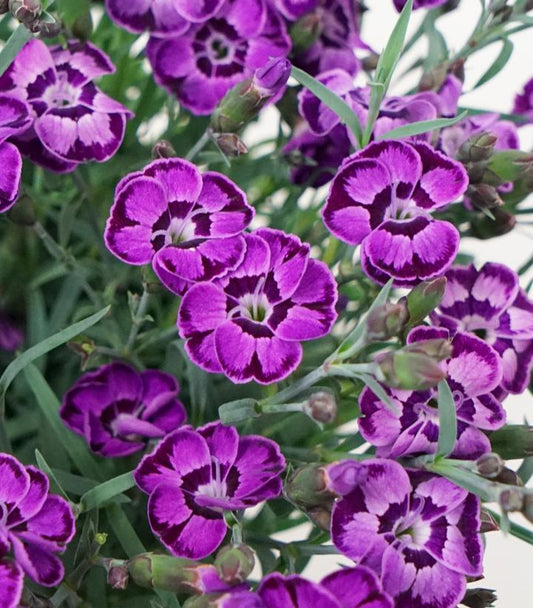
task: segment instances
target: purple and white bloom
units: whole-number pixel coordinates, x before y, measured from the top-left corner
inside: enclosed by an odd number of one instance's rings
[[[140,373],[130,366],[119,362],[113,362],[83,375],[64,395],[60,411],[60,415],[67,428],[84,437],[92,451],[106,457],[122,457],[143,449],[149,439],[159,439],[180,426],[187,416],[183,404],[176,398],[180,388],[174,377],[169,374],[155,370],[146,370]]]
[[[491,449],[490,442],[484,432],[499,429],[505,422],[505,410],[492,393],[500,384],[502,375],[502,364],[496,351],[479,337],[463,332],[458,332],[452,337],[452,356],[439,365],[447,375],[447,380],[453,395],[457,410],[457,442],[450,456],[454,458],[475,460]],[[359,430],[364,438],[377,447],[376,455],[380,457],[398,458],[402,456],[436,453],[439,433],[439,419],[437,406],[438,394],[436,388],[423,391],[414,391],[386,389],[397,409],[394,413],[369,389],[365,388],[358,399],[362,415],[358,420]],[[449,333],[445,328],[417,327],[410,332],[407,340],[410,344],[430,339],[450,339]]]
[[[481,576],[483,550],[480,534],[480,499],[442,477],[419,471],[406,471],[397,462],[384,459],[372,459],[364,462],[344,461],[329,469],[332,487],[341,497],[334,505],[332,513],[331,534],[335,546],[345,555],[380,575],[384,591],[393,596],[395,608],[454,608],[464,595],[467,576]]]
[[[213,17],[227,0],[106,0],[106,9],[112,20],[125,29],[134,33],[140,33],[146,30],[150,31],[152,35],[160,37],[178,36],[186,32],[191,24],[203,22]]]
[[[446,0],[413,0],[413,11],[421,8],[431,9],[444,4],[448,1]],[[393,0],[395,8],[400,12],[404,7],[407,0]]]
[[[215,17],[203,23],[193,24],[182,36],[163,39],[152,37],[147,45],[147,54],[153,69],[156,82],[171,93],[175,94],[181,104],[195,114],[210,114],[229,89],[238,83],[252,76],[255,70],[265,65],[270,58],[286,57],[290,49],[290,42],[282,19],[262,0],[234,0],[225,4]]]
[[[345,126],[340,124],[335,127],[325,135],[315,135],[303,122],[295,130],[292,137],[282,149],[282,153],[288,157],[288,161],[291,166],[290,178],[293,183],[317,188],[331,181],[337,169],[350,153],[351,145]]]
[[[504,391],[517,394],[523,392],[529,383],[531,367],[533,366],[533,303],[524,290],[520,288],[518,275],[508,267],[495,263],[487,263],[479,271],[472,265],[465,267],[455,266],[446,273],[447,283],[443,298],[437,310],[432,316],[433,322],[446,327],[452,331],[465,331],[474,333],[487,342],[500,356],[503,369],[501,387]]]
[[[128,175],[120,181],[115,190],[115,201],[111,209],[104,236],[107,247],[117,257],[128,264],[141,265],[152,263],[155,272],[168,289],[181,295],[194,282],[210,280],[234,268],[243,260],[245,243],[241,233],[253,219],[254,209],[248,205],[245,195],[234,182],[218,172],[201,173],[192,163],[180,158],[157,159],[140,171]]]
[[[315,9],[321,0],[273,0],[275,6],[283,15],[283,16],[289,20],[294,21]]]
[[[400,141],[390,140],[371,144],[347,159],[334,178],[322,213],[325,225],[337,238],[351,245],[361,245],[361,262],[364,272],[375,282],[382,284],[392,277],[396,286],[413,286],[419,282],[440,276],[450,267],[458,250],[459,234],[456,228],[448,222],[433,219],[430,212],[441,209],[456,200],[468,187],[468,177],[463,166],[422,142],[407,143]]]
[[[253,435],[240,437],[234,427],[227,427],[216,421],[196,430],[186,426],[170,434],[157,446],[153,453],[144,457],[134,472],[135,483],[148,495],[148,516],[152,530],[173,555],[195,559],[199,559],[210,555],[223,541],[227,528],[223,515],[224,511],[244,509],[279,495],[282,488],[281,473],[284,469],[285,462],[276,443],[260,436]]]
[[[4,212],[11,208],[17,200],[20,184],[22,168],[22,161],[20,153],[16,146],[5,140],[24,131],[32,124],[28,105],[24,102],[9,95],[0,94],[0,164],[2,168],[0,172],[0,213]]]
[[[40,585],[55,586],[63,579],[64,571],[62,561],[54,554],[63,552],[75,533],[75,525],[73,513],[66,500],[57,495],[49,494],[49,481],[45,474],[34,466],[25,466],[11,455],[0,452],[0,512],[2,516],[0,523],[0,607],[5,608],[16,608],[19,604],[25,574]]]
[[[246,235],[246,253],[241,264],[218,280],[196,284],[188,290],[181,302],[177,322],[181,337],[186,339],[185,347],[192,361],[206,371],[223,373],[235,383],[242,383],[254,380],[262,384],[276,382],[286,377],[297,368],[302,358],[302,347],[300,342],[321,337],[329,332],[336,318],[335,306],[337,295],[335,279],[325,263],[309,258],[309,245],[302,243],[296,236],[267,228]]]
[[[521,115],[527,119],[526,125],[533,122],[533,77],[524,85],[523,91],[515,96],[512,113]]]
[[[91,161],[104,162],[114,155],[123,140],[126,120],[133,115],[127,108],[101,92],[92,81],[96,77],[114,72],[115,68],[107,55],[90,43],[82,44],[72,40],[66,49],[59,46],[49,48],[40,40],[32,39],[23,47],[7,70],[0,78],[0,90],[30,105],[33,121],[29,129],[12,139],[23,154],[28,156],[36,163],[56,172],[72,171],[79,163]]]

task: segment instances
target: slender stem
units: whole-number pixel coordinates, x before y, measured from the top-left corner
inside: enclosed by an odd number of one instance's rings
[[[189,151],[186,156],[186,160],[192,161],[196,156],[205,146],[209,141],[211,137],[211,132],[209,128],[208,128],[196,143]]]
[[[132,321],[131,329],[124,350],[126,354],[130,353],[132,349],[141,326],[144,320],[149,303],[150,295],[147,289],[146,285],[144,285],[144,289],[136,312]]]
[[[532,545],[533,545],[533,533],[529,530],[511,521],[510,523],[509,530],[510,534]],[[500,515],[489,509],[485,509],[495,520],[499,525],[502,519]]]
[[[260,402],[261,407],[275,403],[282,403],[287,402],[299,394],[311,387],[319,381],[327,377],[327,373],[324,368],[324,366],[320,366],[296,382],[292,385],[270,397]]]

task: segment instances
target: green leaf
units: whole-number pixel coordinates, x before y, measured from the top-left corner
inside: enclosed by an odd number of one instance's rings
[[[465,111],[455,117],[451,118],[442,118],[411,123],[393,129],[381,135],[377,140],[392,139],[399,139],[439,129],[450,126],[460,121],[468,114]]]
[[[5,396],[7,389],[17,374],[32,362],[38,358],[82,333],[100,321],[110,310],[110,306],[108,306],[98,312],[82,320],[47,338],[41,342],[30,348],[13,360],[5,370],[0,378],[0,416],[3,416]]]
[[[473,89],[476,89],[489,81],[493,78],[504,68],[512,54],[514,46],[509,38],[504,38],[502,48],[500,52],[492,64],[474,85]]]
[[[82,496],[80,500],[82,511],[89,511],[98,507],[105,502],[130,489],[135,486],[135,482],[133,478],[133,472],[130,471],[107,481],[91,489]]]
[[[371,83],[371,91],[368,115],[361,143],[363,147],[369,143],[375,121],[379,113],[381,103],[386,94],[395,69],[401,54],[408,26],[412,11],[413,0],[407,0],[405,5],[392,32],[385,48],[381,54],[376,68],[375,77],[375,82]]]
[[[58,480],[51,468],[46,461],[44,457],[38,449],[35,449],[35,456],[38,467],[46,474],[50,481],[52,490],[59,493],[68,501],[70,500],[64,489]]]
[[[509,526],[508,531],[510,534],[531,545],[533,545],[533,531],[527,529],[509,520],[508,519]],[[485,507],[486,511],[495,519],[498,524],[502,525],[502,517],[498,514],[491,510]]]
[[[438,403],[439,425],[439,431],[437,452],[437,456],[445,456],[451,453],[455,446],[457,435],[457,425],[456,408],[453,395],[446,380],[442,380],[438,385]]]
[[[220,406],[218,411],[221,422],[226,425],[233,425],[238,424],[259,416],[257,409],[258,404],[257,400],[250,398],[241,399],[225,403]]]
[[[40,409],[46,419],[56,434],[58,442],[62,445],[68,454],[72,461],[84,476],[94,479],[100,479],[102,475],[101,469],[88,451],[86,446],[83,440],[67,430],[59,416],[59,408],[60,404],[56,396],[40,372],[33,364],[29,364],[24,371],[25,376]]]
[[[0,53],[0,76],[5,72],[23,46],[33,37],[32,33],[21,23],[9,38]]]
[[[362,381],[380,400],[393,414],[398,415],[400,413],[397,406],[393,403],[389,396],[383,387],[371,374],[361,373],[355,373],[354,375]]]
[[[291,76],[315,95],[336,114],[341,120],[354,134],[358,142],[361,142],[362,128],[356,115],[350,107],[337,95],[331,91],[324,85],[314,78],[302,70],[293,66],[291,70]]]

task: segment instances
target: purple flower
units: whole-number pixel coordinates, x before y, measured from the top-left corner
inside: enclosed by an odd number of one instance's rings
[[[430,9],[444,4],[449,0],[414,0],[413,5],[413,10],[424,8]],[[407,0],[393,0],[395,6],[398,11],[401,11],[404,7]]]
[[[324,262],[309,258],[309,246],[301,242],[296,236],[266,228],[245,236],[246,253],[241,264],[221,278],[210,283],[199,283],[190,288],[183,298],[178,313],[178,325],[181,337],[186,338],[185,348],[193,361],[207,371],[225,373],[235,384],[255,380],[263,385],[282,380],[297,368],[302,356],[301,341],[319,338],[329,332],[336,318],[335,305],[337,294],[335,280]]]
[[[59,584],[65,574],[61,560],[53,554],[63,552],[75,533],[74,517],[71,508],[63,498],[49,494],[49,482],[43,472],[33,466],[24,466],[10,454],[0,453],[0,512],[2,516],[0,523],[0,587],[2,596],[0,601],[2,608],[16,608],[20,602],[24,573],[40,585],[53,586]],[[12,551],[13,560],[7,556]]]
[[[49,48],[41,41],[33,39],[26,44],[0,79],[0,90],[29,104],[32,111],[33,123],[31,127],[13,139],[23,154],[28,156],[36,163],[56,172],[72,171],[79,163],[90,161],[104,162],[114,155],[121,143],[124,135],[126,120],[132,116],[129,110],[100,91],[92,82],[93,78],[114,72],[114,67],[107,55],[89,43],[70,42],[65,50],[60,46]]]
[[[0,349],[11,352],[16,351],[19,347],[24,339],[24,335],[20,328],[13,322],[13,320],[2,312],[0,312]]]
[[[131,32],[138,33],[148,30],[154,35],[159,37],[178,36],[186,32],[192,22],[196,23],[208,20],[219,10],[226,0],[106,0],[106,8],[110,16],[118,25]]]
[[[290,49],[290,43],[282,19],[267,5],[261,0],[234,0],[227,2],[216,16],[205,22],[192,25],[182,36],[163,39],[152,37],[147,45],[147,54],[153,69],[156,82],[170,92],[175,94],[182,105],[195,114],[210,114],[229,89],[239,82],[251,77],[256,69],[264,66],[270,58],[285,57]]]
[[[156,370],[147,370],[139,373],[126,364],[115,362],[85,374],[68,390],[63,399],[59,415],[68,428],[85,438],[92,451],[106,457],[119,457],[128,455],[143,449],[149,439],[160,438],[179,427],[185,421],[186,413],[182,404],[176,397],[179,391],[179,385],[173,376]]]
[[[523,92],[515,96],[513,111],[514,114],[519,114],[527,118],[527,123],[533,123],[533,77],[524,86]]]
[[[351,146],[345,126],[339,124],[325,135],[316,135],[302,123],[301,127],[296,129],[293,136],[283,148],[282,153],[288,156],[288,161],[291,166],[291,181],[296,184],[309,186],[317,188],[331,181],[337,169],[350,152]]]
[[[500,403],[491,393],[501,383],[502,367],[497,352],[482,340],[470,334],[459,332],[452,339],[452,356],[440,364],[448,376],[447,380],[452,391],[457,409],[457,442],[451,456],[462,459],[476,459],[491,449],[490,443],[483,430],[493,431],[505,424],[505,411]],[[398,458],[402,456],[435,453],[437,448],[439,425],[437,405],[437,390],[413,391],[386,389],[398,409],[392,413],[369,388],[364,388],[359,400],[362,416],[358,421],[360,432],[365,439],[377,447],[376,456]],[[449,339],[449,333],[445,328],[419,327],[411,331],[408,337],[408,343],[416,343],[424,340],[439,338]]]
[[[473,265],[467,267],[455,266],[446,273],[447,283],[444,295],[439,307],[432,317],[433,321],[448,328],[452,331],[468,331],[476,334],[485,340],[500,356],[503,368],[501,387],[504,391],[517,394],[523,392],[529,383],[531,368],[533,364],[533,303],[519,285],[518,275],[506,266],[495,263],[487,263],[478,272]]]
[[[0,163],[2,167],[0,175],[0,213],[6,211],[12,207],[17,199],[20,185],[22,166],[22,161],[20,153],[16,146],[5,140],[24,131],[32,124],[28,106],[22,101],[8,95],[0,95]]]
[[[255,211],[247,204],[245,194],[228,178],[216,172],[201,173],[191,162],[177,158],[155,160],[142,171],[130,174],[119,182],[104,235],[107,248],[120,259],[130,264],[143,265],[151,262],[156,273],[168,289],[181,295],[192,282],[208,280],[222,275],[242,261],[245,245],[241,232],[249,225]]]
[[[482,571],[482,545],[480,535],[480,501],[476,496],[435,475],[418,471],[406,471],[396,462],[383,459],[373,459],[360,463],[349,461],[341,462],[330,470],[331,475],[338,478],[333,482],[333,489],[343,495],[333,508],[331,526],[332,541],[340,551],[360,564],[371,568],[380,575],[384,590],[395,598],[395,608],[452,608],[462,599],[465,589],[465,576],[479,576]]]
[[[371,144],[348,159],[334,178],[322,213],[325,225],[338,238],[351,245],[361,244],[361,262],[363,270],[373,280],[383,285],[391,276],[396,286],[413,286],[420,281],[438,277],[448,269],[457,253],[459,238],[458,230],[448,222],[433,220],[429,212],[444,207],[455,200],[467,189],[468,177],[462,165],[438,152],[425,143],[407,143],[391,140]]]
[[[273,0],[275,6],[283,15],[286,18],[293,21],[298,19],[316,8],[320,0]]]
[[[219,421],[195,430],[188,426],[170,434],[159,444],[152,454],[144,457],[134,473],[135,482],[145,493],[149,494],[148,513],[151,528],[172,554],[193,559],[207,557],[221,544],[227,529],[223,514],[225,510],[244,509],[279,495],[282,487],[280,475],[286,464],[276,443],[268,439],[254,435],[239,437],[234,427],[225,427]]]

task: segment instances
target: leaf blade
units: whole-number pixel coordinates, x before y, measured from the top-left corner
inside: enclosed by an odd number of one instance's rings
[[[456,408],[452,392],[446,380],[441,380],[438,385],[438,403],[439,431],[436,457],[444,457],[451,453],[455,447],[457,435],[457,423]]]
[[[412,136],[447,127],[452,125],[458,122],[467,116],[467,111],[463,111],[462,113],[452,118],[440,118],[431,120],[415,122],[392,129],[392,130],[382,134],[377,140],[378,141],[388,139],[399,139]]]
[[[106,481],[91,489],[82,496],[80,500],[81,507],[83,512],[89,511],[98,507],[103,503],[119,495],[135,486],[135,482],[133,478],[133,472],[130,471]]]

